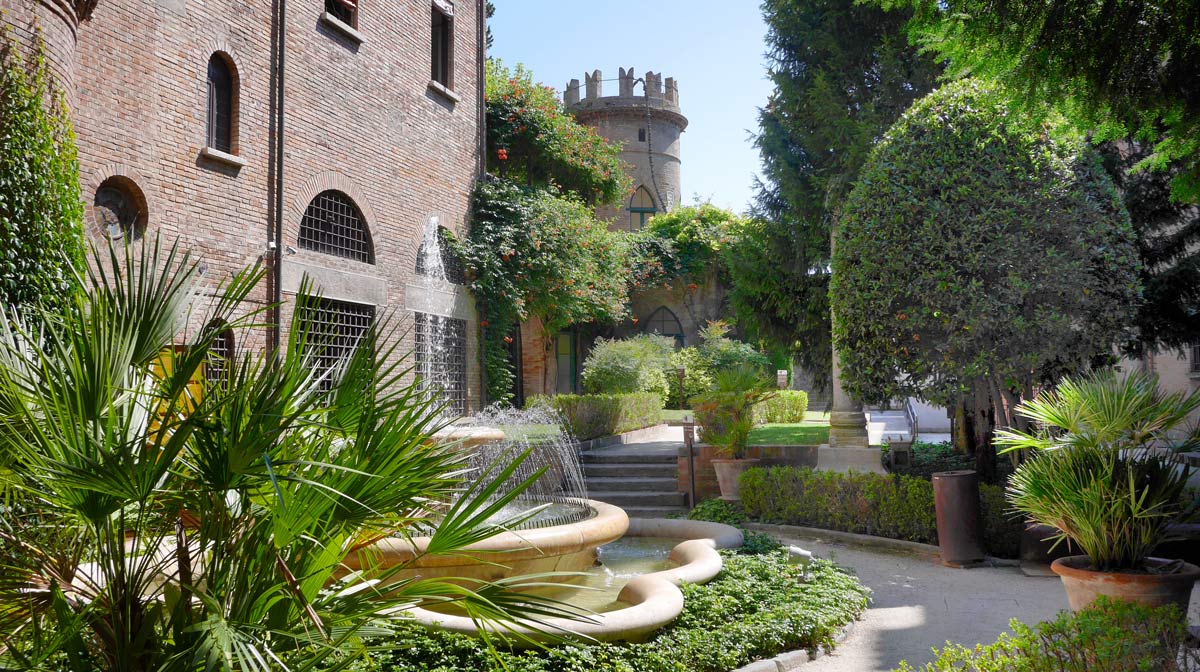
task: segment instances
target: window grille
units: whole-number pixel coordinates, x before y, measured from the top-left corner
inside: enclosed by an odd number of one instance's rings
[[[1190,352],[1191,357],[1189,370],[1191,374],[1200,375],[1200,342],[1196,342],[1191,345]]]
[[[330,190],[318,194],[308,206],[301,222],[299,240],[300,248],[374,264],[373,246],[362,214],[350,198],[341,192]]]
[[[307,349],[314,357],[313,366],[314,372],[322,377],[318,387],[321,392],[327,392],[332,389],[340,367],[348,360],[366,336],[373,322],[375,311],[374,306],[334,300],[307,298],[298,309],[301,313],[300,318],[307,326],[308,334]]]
[[[234,356],[234,337],[231,329],[219,322],[209,326],[208,328],[217,332],[210,344],[205,365],[205,378],[210,386],[222,385],[226,384],[232,369],[232,363]]]
[[[212,54],[208,64],[207,146],[222,152],[232,153],[233,88],[234,84],[233,77],[229,64],[221,54]]]
[[[431,10],[432,17],[431,24],[431,79],[448,88],[452,86],[452,16],[440,7],[435,5]]]
[[[465,320],[416,312],[414,316],[415,326],[415,348],[416,368],[424,389],[440,393],[450,412],[457,415],[465,415],[467,411],[467,381],[466,324]]]
[[[325,0],[325,9],[327,13],[348,26],[352,27],[356,27],[357,11],[357,0]]]
[[[673,312],[665,306],[659,306],[644,323],[644,332],[650,334],[656,334],[674,339],[677,348],[683,347],[685,338],[681,324]]]
[[[462,261],[451,246],[449,238],[444,227],[438,227],[437,236],[442,266],[446,281],[458,285],[466,285],[466,276]],[[417,275],[427,275],[426,262],[427,241],[423,241],[417,254],[416,271]]]

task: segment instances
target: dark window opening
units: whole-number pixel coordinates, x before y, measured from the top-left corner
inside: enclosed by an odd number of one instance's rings
[[[207,146],[225,153],[232,153],[233,149],[234,83],[234,78],[230,64],[222,54],[213,54],[208,62]]]
[[[210,386],[222,386],[226,385],[232,370],[232,365],[234,358],[234,338],[232,330],[225,324],[219,321],[209,325],[208,330],[216,332],[209,346],[204,369],[205,379]]]
[[[1191,344],[1191,350],[1190,373],[1193,374],[1200,375],[1200,342]]]
[[[447,231],[444,227],[438,227],[437,235],[441,266],[440,270],[426,267],[433,265],[433,260],[428,259],[428,241],[423,241],[417,253],[416,270],[417,275],[433,276],[437,279],[443,279],[451,284],[466,285],[466,275],[462,261],[455,252],[451,244]],[[444,274],[444,278],[437,278]]]
[[[299,307],[299,317],[307,329],[306,352],[313,356],[312,365],[314,373],[321,378],[317,388],[323,393],[329,392],[341,375],[341,370],[364,341],[369,332],[374,319],[375,306],[320,298],[305,297]]]
[[[123,177],[112,177],[105,180],[96,191],[93,202],[93,218],[98,229],[114,240],[127,239],[132,241],[139,240],[144,233],[148,217],[146,210],[144,197],[132,181]]]
[[[680,322],[674,313],[665,306],[660,306],[643,323],[644,333],[655,334],[674,339],[676,348],[682,348],[685,344],[685,335]]]
[[[331,16],[341,22],[353,28],[357,28],[357,0],[325,0],[325,11]]]
[[[569,331],[558,333],[555,337],[556,365],[556,391],[560,394],[572,394],[577,392],[577,371],[579,359],[576,344],[576,333]]]
[[[431,79],[448,88],[452,88],[452,17],[440,7],[435,5],[431,11],[432,16],[431,27]]]
[[[346,258],[371,264],[375,263],[372,243],[362,214],[350,198],[340,192],[331,190],[320,193],[308,206],[300,225],[299,246],[304,249]]]
[[[638,142],[646,142],[646,128],[638,128]]]
[[[423,389],[440,395],[440,403],[448,404],[446,410],[455,415],[461,416],[467,414],[467,382],[466,321],[459,319],[417,312],[414,314],[415,328],[415,355],[416,371]]]

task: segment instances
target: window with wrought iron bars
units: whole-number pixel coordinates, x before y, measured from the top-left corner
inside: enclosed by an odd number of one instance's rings
[[[299,241],[300,248],[372,264],[375,263],[372,243],[361,212],[351,199],[342,192],[328,190],[319,194],[310,202],[301,221]]]
[[[319,385],[320,391],[327,392],[332,389],[337,370],[351,356],[367,334],[373,322],[375,314],[374,306],[322,298],[309,300],[299,308],[302,319],[308,328],[308,351],[315,354],[314,368],[317,374],[324,376]]]
[[[1196,342],[1191,345],[1190,352],[1191,357],[1189,370],[1192,375],[1200,375],[1200,342]]]
[[[222,323],[218,322],[210,325],[210,329],[218,330],[209,347],[204,370],[206,382],[211,386],[222,386],[226,384],[232,369],[231,365],[234,355],[234,339],[232,330]]]
[[[466,324],[464,320],[416,312],[414,316],[415,328],[415,347],[416,369],[425,388],[439,391],[449,405],[448,410],[457,415],[465,415],[467,411],[467,381]],[[436,338],[441,340],[440,347],[434,347]]]

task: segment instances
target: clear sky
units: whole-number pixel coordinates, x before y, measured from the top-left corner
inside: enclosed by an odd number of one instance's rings
[[[766,103],[771,87],[766,77],[763,40],[766,30],[756,0],[493,0],[497,10],[489,25],[495,38],[491,54],[511,66],[524,62],[536,79],[561,91],[572,77],[583,81],[583,74],[599,68],[606,79],[618,77],[618,67],[633,67],[639,77],[648,69],[678,81],[682,111],[690,122],[681,142],[683,204],[706,200],[741,213],[753,196],[753,177],[759,170],[759,159],[749,135],[757,130],[757,109]],[[616,95],[616,81],[603,83],[606,95]]]

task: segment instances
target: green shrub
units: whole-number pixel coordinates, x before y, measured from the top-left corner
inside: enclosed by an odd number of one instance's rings
[[[739,480],[742,504],[750,517],[764,522],[814,527],[933,544],[937,543],[936,521],[932,483],[927,480],[909,476],[817,471],[804,467],[781,467],[751,469],[742,474]],[[985,552],[996,557],[1016,557],[1019,549],[1020,525],[1007,512],[1002,488],[984,484],[979,488]]]
[[[602,338],[597,340],[583,365],[582,382],[586,392],[596,394],[625,394],[639,392],[649,392],[657,394],[665,400],[670,392],[668,377],[665,370],[671,367],[671,358],[674,348],[674,341],[666,337],[650,334],[641,334],[626,339],[616,340]]]
[[[808,397],[806,392],[793,390],[782,390],[775,396],[756,405],[754,409],[754,413],[756,424],[779,423],[798,423],[804,421],[808,406]]]
[[[549,404],[561,415],[566,429],[578,440],[586,440],[602,436],[607,436],[651,426],[660,423],[663,406],[663,397],[655,393],[617,394],[558,395],[553,397],[532,397],[526,405]]]
[[[685,372],[683,387],[683,398],[680,397],[679,387],[677,378],[672,379],[670,383],[671,392],[668,403],[673,408],[684,407],[691,398],[704,393],[712,389],[714,382],[711,367],[701,351],[698,347],[684,347],[673,353],[670,360],[672,369],[684,368]]]
[[[377,651],[353,670],[364,672],[455,672],[506,668],[510,672],[724,672],[785,651],[832,645],[834,634],[864,611],[870,591],[827,561],[817,560],[806,569],[789,563],[784,552],[742,556],[726,550],[723,570],[717,578],[705,585],[683,584],[685,603],[680,617],[645,643],[568,644],[547,649],[499,653],[500,662],[492,659],[485,645],[475,638],[412,626],[396,635],[395,646],[386,641],[371,642]]]
[[[968,648],[960,645],[950,645],[940,651],[935,661],[919,668],[914,668],[903,661],[896,672],[949,672],[953,671],[994,672],[1125,672],[1137,670],[1165,672],[1195,668],[1200,659],[1195,650],[1182,648],[1187,638],[1187,622],[1175,606],[1154,608],[1102,597],[1092,606],[1078,614],[1062,613],[1054,620],[1030,627],[1014,619],[1010,624],[1013,634],[1002,634],[995,643]]]
[[[744,525],[748,519],[745,509],[738,503],[715,498],[711,498],[699,503],[688,514],[688,519],[715,522],[735,526]]]

